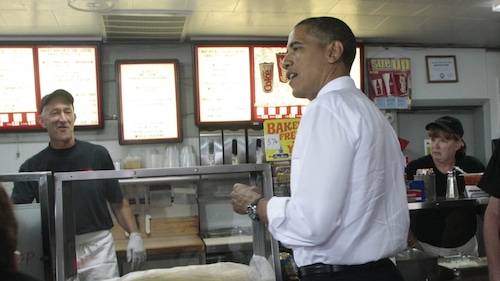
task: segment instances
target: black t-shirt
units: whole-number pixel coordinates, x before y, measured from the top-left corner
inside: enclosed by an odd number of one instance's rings
[[[489,161],[485,171],[478,185],[480,188],[492,196],[500,199],[500,145],[497,145]]]
[[[75,230],[76,234],[81,234],[103,230],[107,230],[113,227],[113,222],[108,209],[107,202],[114,203],[118,203],[123,200],[123,196],[121,188],[117,180],[95,180],[73,181],[73,199],[75,218]],[[104,147],[86,142],[76,140],[75,146],[67,149],[53,149],[49,146],[22,164],[19,170],[21,172],[50,171],[54,173],[59,172],[85,171],[102,170],[111,170],[115,168],[108,152]],[[17,204],[30,203],[35,199],[39,201],[38,185],[34,182],[16,182],[12,194],[12,201]]]
[[[477,211],[475,206],[464,206],[460,207],[456,207],[416,210],[410,212],[410,222],[411,230],[418,240],[437,247],[448,248],[453,248],[461,246],[468,242],[476,234],[477,224]],[[412,181],[417,169],[428,168],[433,168],[436,175],[436,196],[443,198],[446,194],[446,188],[447,174],[442,173],[438,170],[433,161],[431,156],[427,155],[409,163],[406,170],[408,179]],[[484,166],[479,160],[471,156],[464,156],[456,159],[456,165],[468,173],[484,172]],[[457,181],[459,192],[462,196],[465,189],[464,177],[457,176]]]

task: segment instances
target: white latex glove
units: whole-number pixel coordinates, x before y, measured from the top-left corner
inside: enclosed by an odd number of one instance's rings
[[[129,242],[127,248],[127,262],[131,262],[131,271],[134,271],[140,268],[146,259],[146,252],[141,235],[140,233],[136,232],[132,232],[129,236]]]

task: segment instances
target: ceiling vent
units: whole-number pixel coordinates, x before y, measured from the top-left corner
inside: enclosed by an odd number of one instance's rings
[[[188,19],[191,14],[191,11],[132,11],[124,11],[116,10],[111,13],[107,13],[101,14],[102,24],[102,29],[103,41],[108,43],[133,42],[184,42],[186,34],[186,28]]]

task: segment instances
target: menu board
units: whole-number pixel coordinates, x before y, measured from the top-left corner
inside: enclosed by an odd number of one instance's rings
[[[251,94],[250,71],[250,47],[233,46],[229,47],[217,46],[196,46],[196,65],[198,124],[212,124],[232,122],[251,122]]]
[[[59,89],[63,89],[71,93],[74,98],[74,105],[77,116],[74,126],[97,126],[101,124],[100,103],[100,98],[98,85],[97,46],[44,46],[37,48],[41,97],[51,93],[55,90]]]
[[[286,75],[286,71],[282,66],[282,62],[286,55],[286,46],[255,46],[252,48],[253,60],[253,84],[254,82],[253,107],[254,121],[262,121],[266,119],[277,119],[301,117],[306,105],[309,103],[309,100],[304,98],[299,99],[293,96],[291,87],[288,84],[288,79]]]
[[[37,108],[35,76],[33,47],[10,47],[0,48],[0,129],[7,128],[7,129],[18,128],[28,128],[37,126]]]
[[[75,127],[98,127],[102,126],[100,103],[97,45],[45,46],[39,46],[27,45],[25,46],[0,46],[0,130],[41,129],[38,119],[39,103],[42,97],[58,89],[65,89],[74,96],[74,104],[77,117]]]
[[[364,72],[363,59],[363,46],[361,45],[357,45],[356,50],[356,55],[352,65],[350,73],[350,77],[354,80],[356,87],[362,90],[363,91],[364,90],[363,77]]]
[[[248,125],[270,119],[300,118],[310,100],[294,97],[286,75],[286,70],[281,66],[286,54],[286,44],[280,45],[219,46],[196,46],[197,90],[198,125],[217,124],[230,124],[246,122]],[[357,87],[362,89],[363,83],[362,77],[363,73],[362,46],[357,45],[357,54],[350,73]]]
[[[292,93],[292,89],[288,84],[288,79],[286,75],[286,69],[283,68],[282,63],[286,55],[286,46],[252,46],[253,70],[253,81],[254,85],[253,106],[253,116],[252,121],[257,122],[261,122],[267,119],[273,119],[294,118],[301,117],[310,100],[303,98],[295,98]],[[350,74],[358,88],[362,89],[362,58],[361,60],[362,51],[361,46],[357,46],[355,59],[352,66]]]
[[[120,112],[120,144],[172,141],[182,141],[181,132],[178,87],[178,60],[161,61],[121,61],[117,62],[118,81]]]

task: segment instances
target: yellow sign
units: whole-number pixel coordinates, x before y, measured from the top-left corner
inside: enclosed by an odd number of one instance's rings
[[[264,135],[265,143],[266,161],[282,161],[291,160],[293,149],[295,139],[300,120],[300,118],[293,118],[289,119],[269,119],[264,121]]]

